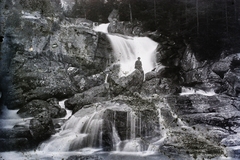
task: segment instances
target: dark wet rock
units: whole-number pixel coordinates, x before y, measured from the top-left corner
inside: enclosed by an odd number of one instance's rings
[[[28,128],[15,128],[11,129],[1,128],[0,131],[0,145],[2,146],[0,149],[0,151],[16,151],[14,150],[22,151],[30,149],[33,145],[31,141],[32,141],[32,136]]]
[[[196,58],[193,52],[192,52],[190,47],[187,47],[185,51],[181,60],[181,66],[184,71],[187,71],[199,68],[202,68],[203,67],[205,63],[203,62],[199,62]]]
[[[113,123],[115,119],[114,114],[115,114],[119,111],[114,111],[107,109],[104,113],[103,118],[104,122],[103,120],[102,131],[102,144],[103,150],[107,151],[111,151],[115,148],[113,148],[115,144],[114,145],[113,137],[113,133],[112,135],[113,129]]]
[[[31,139],[31,135],[29,129],[25,128],[17,128],[11,129],[1,128],[0,131],[0,138],[26,138]]]
[[[160,93],[160,85],[159,87],[161,80],[159,78],[155,78],[147,81],[144,81],[141,88],[141,94],[146,95],[148,95]]]
[[[147,81],[157,77],[156,72],[154,71],[150,71],[152,72],[147,72],[145,75],[145,81]]]
[[[210,142],[203,137],[196,134],[188,130],[184,131],[185,130],[175,130],[177,131],[173,131],[173,136],[170,141],[172,141],[174,144],[174,141],[178,140],[179,142],[175,145],[173,145],[177,147],[175,148],[179,148],[181,152],[185,151],[186,152],[189,154],[195,154],[195,156],[197,156],[199,155],[208,159],[215,158],[213,157],[219,156],[223,154],[223,148],[215,144]],[[181,144],[182,147],[178,146],[178,144]]]
[[[1,147],[0,150],[1,152],[12,151],[24,151],[28,150],[32,148],[30,142],[29,144],[29,140],[26,138],[18,138],[4,139],[0,138],[0,143]]]
[[[212,71],[218,75],[222,78],[224,77],[224,75],[230,68],[231,61],[221,61],[214,63],[212,67]]]
[[[90,155],[92,156],[71,156],[66,159],[69,160],[103,160],[105,159],[100,156],[92,155],[94,156]]]
[[[233,70],[235,71],[228,71],[224,76],[224,83],[225,81],[226,89],[227,89],[225,93],[231,96],[238,96],[240,92],[240,76],[239,78],[238,73],[240,73],[238,70]]]
[[[59,106],[56,102],[52,102],[55,100],[53,99],[48,101],[50,101],[50,103],[47,102],[42,100],[34,100],[28,103],[17,112],[18,115],[23,118],[30,117],[34,117],[41,113],[45,111],[49,113],[49,115],[53,118],[60,118],[65,116],[66,115],[66,111]]]
[[[79,88],[80,92],[86,91],[87,90],[93,87],[98,86],[104,83],[106,76],[107,75],[103,73],[99,73],[99,74],[92,75],[87,77],[81,75],[77,75],[73,77],[74,81],[75,82],[77,87]]]
[[[33,138],[36,142],[41,142],[39,141],[45,140],[51,136],[54,132],[54,127],[53,122],[51,118],[47,112],[46,111],[39,114],[34,118],[30,121],[29,129],[30,129],[31,134]]]
[[[222,146],[231,147],[236,146],[240,146],[240,143],[239,134],[234,134],[236,135],[231,135],[223,139],[222,138],[221,144]]]
[[[3,78],[1,84],[7,84],[5,88],[7,94],[4,95],[5,99],[4,102],[9,108],[13,109],[20,108],[33,99],[39,99],[46,100],[49,98],[54,97],[60,99],[69,98],[79,91],[83,91],[78,84],[78,78],[74,79],[74,77],[81,75],[80,77],[88,80],[88,82],[94,85],[99,85],[99,82],[93,83],[96,79],[90,77],[103,71],[111,62],[111,49],[110,44],[105,34],[97,33],[92,30],[92,22],[88,20],[73,18],[64,19],[55,18],[52,22],[37,12],[31,13],[23,12],[16,14],[15,19],[22,25],[10,25],[6,31],[9,36],[6,36],[4,43],[2,45],[3,58],[1,61],[5,65],[1,65],[1,74]],[[11,21],[11,16],[7,17],[7,21]],[[93,86],[83,88],[86,90]],[[15,7],[19,5],[17,1]],[[72,66],[75,70],[70,70]]]
[[[109,82],[111,89],[111,93],[114,95],[118,95],[122,93],[122,92],[129,91],[132,93],[137,92],[139,92],[142,85],[144,76],[142,72],[137,69],[129,75],[125,77],[121,77],[119,79],[118,76],[114,73],[109,75]],[[118,73],[116,67],[116,71],[113,71],[117,73]]]
[[[153,96],[155,94],[162,95],[177,94],[181,91],[179,86],[174,83],[175,82],[168,78],[155,78],[148,81],[144,81],[141,88],[141,94],[147,96]]]
[[[240,126],[238,121],[240,117],[238,116],[238,112],[237,108],[232,105],[231,104],[231,99],[230,101],[227,97],[221,96],[208,96],[192,95],[190,96],[182,96],[168,99],[168,101],[170,105],[173,110],[179,117],[180,118],[186,122],[191,125],[202,124],[207,124],[211,126],[223,128],[222,129],[231,134],[235,133],[236,126]]]
[[[11,85],[8,86],[8,90],[7,94],[5,91],[4,95],[5,94],[3,98],[5,98],[4,100],[4,104],[10,109],[16,109],[24,105],[26,102],[23,96],[23,90],[20,88],[18,88],[18,89]]]
[[[74,112],[78,111],[80,109],[85,105],[91,104],[94,103],[101,101],[107,100],[109,96],[109,84],[107,83],[99,86],[93,87],[90,89],[82,93],[75,94],[74,96],[68,99],[65,103],[66,108],[71,109],[69,110],[74,110]]]
[[[34,100],[30,102],[19,110],[17,113],[23,118],[29,117],[33,117],[44,111],[47,111],[47,109],[49,106],[49,105],[46,101],[38,100]]]

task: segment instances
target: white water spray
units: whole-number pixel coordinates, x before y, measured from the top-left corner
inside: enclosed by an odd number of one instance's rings
[[[60,104],[61,108],[65,109],[67,113],[65,117],[61,119],[67,119],[72,115],[72,111],[68,109],[65,108],[65,104],[63,103],[68,99],[64,99],[66,100],[59,101],[59,106]]]
[[[190,95],[197,94],[207,96],[213,96],[217,94],[213,91],[215,90],[205,91],[198,89],[183,87],[182,88],[182,93],[179,94],[182,95]]]
[[[107,82],[108,78],[108,75],[107,73],[105,78],[104,83],[109,83]]]
[[[2,113],[0,117],[0,126],[3,128],[7,128],[9,129],[14,127],[14,125],[19,125],[28,126],[29,122],[31,118],[22,118],[17,114],[18,110],[10,110],[5,106],[3,106]]]
[[[144,71],[144,73],[146,73],[150,71],[156,67],[156,49],[158,45],[158,43],[154,42],[154,41],[147,37],[132,37],[116,34],[108,34],[107,29],[107,28],[109,24],[102,24],[94,28],[95,31],[106,33],[110,41],[113,48],[114,53],[115,63],[119,63],[120,65],[120,71],[119,76],[126,76],[130,74],[135,70],[134,66],[136,61],[138,57],[140,57],[142,62],[142,66]]]

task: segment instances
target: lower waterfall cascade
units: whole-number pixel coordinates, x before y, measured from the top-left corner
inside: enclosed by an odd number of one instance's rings
[[[151,137],[152,133],[148,132],[147,128],[141,128],[142,123],[141,116],[141,112],[138,117],[135,112],[131,108],[124,104],[114,103],[106,103],[104,104],[96,104],[92,107],[82,109],[73,115],[71,117],[62,127],[62,130],[58,133],[54,135],[48,140],[41,144],[39,148],[40,151],[49,152],[83,151],[87,149],[92,150],[102,150],[106,149],[111,151],[130,152],[138,152],[149,151],[148,147],[150,146],[141,138],[147,137]],[[119,122],[115,122],[120,120],[116,117],[120,115],[126,118]],[[108,139],[109,143],[103,142],[103,139]],[[124,127],[124,130],[118,130]]]

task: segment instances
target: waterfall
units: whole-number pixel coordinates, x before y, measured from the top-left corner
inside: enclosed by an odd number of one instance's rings
[[[48,140],[41,144],[39,148],[40,151],[49,152],[61,152],[74,151],[85,152],[86,149],[91,150],[103,150],[108,145],[112,151],[129,152],[139,152],[146,151],[149,144],[142,140],[141,129],[141,117],[138,117],[136,113],[130,108],[125,104],[120,104],[116,103],[106,102],[108,104],[101,105],[97,105],[90,107],[82,109],[70,117],[66,123],[62,127],[60,131],[54,135]],[[116,117],[120,114],[126,118],[121,119],[121,122],[119,124],[119,117]],[[121,127],[125,125],[125,129]],[[120,138],[119,132],[122,136]],[[114,121],[117,120],[118,122]]]
[[[138,57],[140,57],[142,62],[142,66],[144,71],[144,73],[146,73],[150,71],[156,67],[156,50],[158,43],[154,42],[154,41],[147,37],[132,37],[123,35],[115,34],[108,34],[107,29],[107,28],[109,24],[102,24],[94,28],[95,31],[106,33],[111,43],[114,52],[113,54],[115,61],[115,63],[119,63],[120,65],[120,69],[119,76],[126,76],[130,74],[135,70],[134,65]]]
[[[216,95],[216,94],[213,89],[209,90],[210,91],[205,91],[200,89],[196,89],[192,88],[182,87],[182,93],[181,91],[180,95],[188,95],[197,94],[207,96],[212,96]]]
[[[1,111],[2,113],[0,117],[0,127],[3,128],[7,128],[9,129],[14,127],[14,125],[19,125],[28,126],[29,124],[29,122],[31,118],[22,118],[17,114],[18,110],[19,109],[14,110],[10,110],[5,106],[4,105]]]
[[[140,112],[134,112],[128,105],[110,102],[106,102],[102,103],[97,103],[82,109],[70,117],[62,127],[60,131],[54,135],[47,141],[40,145],[40,151],[53,152],[79,151],[83,152],[87,149],[110,150],[128,152],[139,152],[146,151],[149,144],[142,140],[142,136],[146,136],[150,139],[151,132],[147,126],[146,119],[142,122],[142,116]],[[132,37],[120,35],[112,35],[107,33],[108,24],[104,24],[95,28],[95,31],[100,31],[106,33],[112,45],[114,53],[113,54],[115,62],[120,64],[120,71],[119,76],[125,76],[134,71],[135,62],[139,56],[142,62],[142,66],[145,73],[150,71],[155,68],[156,62],[156,53],[157,43],[146,37]],[[105,82],[107,84],[108,75],[106,73]],[[61,105],[62,107],[63,102],[61,100]]]
[[[64,124],[61,131],[53,136],[52,136],[50,140],[45,142],[40,146],[40,150],[47,151],[79,151],[84,148],[101,148],[102,146],[101,139],[101,133],[103,121],[102,117],[105,110],[95,111],[91,108],[81,109],[81,113],[75,114]]]
[[[104,83],[109,83],[107,82],[108,78],[108,75],[107,73],[105,78]]]
[[[60,107],[66,110],[67,113],[65,117],[61,119],[67,119],[72,115],[72,111],[66,108],[65,109],[65,104],[63,103],[68,99],[64,99],[66,100],[59,101],[59,105],[62,106]]]
[[[130,116],[130,120],[131,126],[130,124],[131,128],[130,126],[130,131],[131,135],[130,133],[130,139],[135,139],[136,137],[136,125],[135,127],[136,123],[136,119],[134,113],[131,112]]]

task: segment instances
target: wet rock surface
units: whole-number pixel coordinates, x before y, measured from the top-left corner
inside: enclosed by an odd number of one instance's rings
[[[60,126],[53,122],[66,115],[66,110],[59,105],[60,100],[66,99],[65,104],[66,108],[72,110],[75,116],[88,108],[97,109],[99,105],[103,106],[109,102],[123,104],[131,108],[132,111],[107,109],[103,115],[101,146],[104,151],[116,151],[116,141],[120,142],[120,151],[145,151],[152,143],[154,147],[151,151],[157,152],[166,158],[192,159],[201,158],[211,159],[223,155],[226,149],[228,157],[239,158],[240,153],[239,149],[240,103],[239,95],[240,91],[240,84],[239,73],[240,61],[239,54],[223,56],[217,61],[201,61],[197,59],[189,46],[181,40],[167,37],[158,33],[145,33],[159,43],[156,55],[157,67],[144,75],[139,69],[125,77],[118,77],[120,66],[113,63],[112,49],[106,34],[93,31],[93,22],[79,18],[69,18],[56,14],[52,19],[37,12],[27,14],[31,5],[26,4],[22,7],[28,10],[22,13],[6,13],[7,30],[1,43],[1,63],[0,67],[1,85],[1,104],[5,104],[10,109],[19,109],[18,113],[22,118],[33,117],[30,121],[29,127],[22,126],[11,129],[0,128],[0,145],[3,146],[0,151],[18,151],[27,149],[36,148],[36,144],[50,138]],[[118,22],[115,27],[113,23],[109,27],[110,32],[141,36],[140,32],[136,32],[140,24],[136,25]],[[72,156],[67,159],[102,159],[106,157],[90,156]],[[188,95],[180,95],[184,87],[191,88],[193,92]],[[72,151],[79,149],[78,143],[73,143],[70,147]],[[137,144],[142,147],[129,148],[124,147],[133,144]],[[23,4],[15,3],[15,10]],[[119,139],[113,139],[113,133],[117,134]],[[208,91],[214,91],[213,95],[208,95]],[[128,119],[130,114],[135,115]],[[51,7],[56,6],[54,2]],[[50,7],[45,9],[51,11]],[[134,125],[134,130],[130,128]]]
[[[47,112],[42,112],[35,117],[37,118],[33,118],[30,122],[29,128],[32,136],[33,136],[33,139],[37,142],[41,142],[41,141],[46,139],[50,137],[54,132],[55,134],[53,123],[51,118]]]
[[[17,113],[20,117],[25,118],[30,117],[34,117],[41,113],[45,111],[48,111],[50,116],[53,118],[61,118],[65,116],[66,115],[66,111],[59,106],[57,102],[57,104],[54,104],[52,101],[52,104],[50,104],[48,102],[41,100],[33,100],[20,109]],[[51,103],[51,99],[50,102]]]

